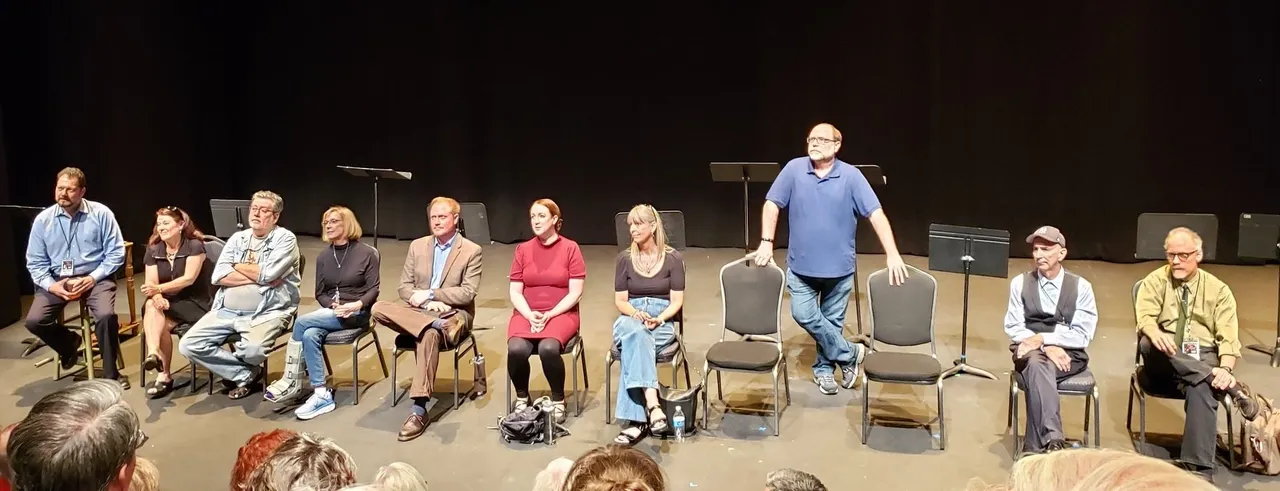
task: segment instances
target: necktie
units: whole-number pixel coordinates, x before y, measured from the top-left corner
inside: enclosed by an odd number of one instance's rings
[[[1181,350],[1181,344],[1185,337],[1185,330],[1189,315],[1188,300],[1189,290],[1187,285],[1180,286],[1179,314],[1177,327],[1175,335],[1175,342]]]

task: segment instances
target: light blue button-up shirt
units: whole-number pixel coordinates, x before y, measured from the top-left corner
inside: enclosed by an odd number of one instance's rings
[[[125,247],[121,231],[112,211],[105,205],[85,199],[73,218],[59,206],[55,204],[39,213],[33,222],[26,253],[26,264],[33,283],[46,291],[61,278],[57,277],[65,260],[72,262],[72,271],[69,276],[91,275],[95,282],[100,282],[114,274],[125,262]]]
[[[447,261],[457,237],[459,233],[455,232],[446,242],[437,242],[433,252],[433,259],[431,285],[432,290],[442,287],[443,276]],[[434,298],[433,292],[429,296]]]
[[[286,314],[297,310],[300,302],[300,256],[296,236],[285,228],[278,226],[266,236],[262,244],[259,259],[260,277],[255,279],[263,299],[251,317],[273,314]],[[215,286],[225,277],[235,271],[234,264],[243,262],[253,234],[251,228],[234,233],[226,243],[211,274],[211,281]],[[223,309],[225,288],[217,288],[211,307],[215,310]],[[279,286],[273,287],[268,284],[278,279],[284,279]]]
[[[1044,345],[1078,349],[1085,349],[1095,335],[1098,318],[1095,295],[1091,283],[1081,276],[1077,286],[1076,309],[1070,325],[1057,324],[1053,332],[1042,334]],[[1005,330],[1013,343],[1019,343],[1036,334],[1026,327],[1022,292],[1024,280],[1023,273],[1016,276],[1011,282],[1009,303],[1005,318]],[[1054,279],[1047,279],[1036,273],[1040,306],[1046,312],[1051,313],[1056,312],[1066,271],[1064,267]]]

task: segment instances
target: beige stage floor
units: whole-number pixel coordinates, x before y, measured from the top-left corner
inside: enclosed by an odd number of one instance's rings
[[[357,458],[362,479],[371,479],[380,465],[401,460],[418,467],[437,490],[528,490],[537,472],[556,456],[576,456],[613,438],[618,427],[604,424],[604,405],[603,358],[616,312],[612,304],[613,247],[585,246],[589,273],[582,311],[591,385],[585,414],[568,422],[572,434],[553,446],[507,446],[489,428],[503,409],[505,326],[509,313],[506,277],[514,246],[485,246],[485,272],[478,315],[480,349],[487,356],[491,393],[454,411],[432,408],[437,421],[416,441],[400,444],[394,437],[408,410],[405,402],[389,407],[390,381],[383,378],[373,349],[360,356],[361,379],[372,384],[358,406],[352,406],[349,385],[340,386],[338,410],[309,422],[297,421],[291,413],[277,414],[258,396],[239,401],[180,390],[164,400],[148,400],[137,386],[127,396],[143,420],[151,440],[140,453],[158,462],[165,489],[224,490],[237,449],[254,432],[280,427],[332,436]],[[972,278],[969,344],[969,362],[999,374],[998,382],[963,375],[946,380],[948,448],[939,452],[925,429],[874,426],[865,447],[860,441],[861,388],[826,397],[817,392],[808,369],[814,354],[813,341],[792,321],[784,299],[783,326],[794,402],[783,413],[780,437],[772,436],[772,417],[744,410],[727,416],[713,404],[710,430],[682,444],[647,439],[638,446],[662,464],[672,489],[761,490],[765,473],[778,467],[796,467],[816,474],[832,489],[961,490],[973,476],[992,482],[1002,479],[1011,465],[1011,437],[1006,433],[1008,342],[1000,326],[1006,302],[1008,279]],[[1092,365],[1102,388],[1102,446],[1131,450],[1125,429],[1127,381],[1133,365],[1134,338],[1129,295],[1131,284],[1159,264],[1122,264],[1068,261],[1068,267],[1094,282],[1101,316],[1099,331],[1091,349]],[[717,270],[742,252],[728,249],[691,249],[685,252],[689,284],[686,310],[688,347],[698,381],[704,352],[721,335]],[[18,323],[0,331],[0,365],[6,384],[0,395],[0,423],[18,420],[42,396],[69,382],[52,380],[53,366],[33,367],[33,362],[50,354],[45,348],[29,358],[19,358],[27,331]],[[1238,298],[1244,344],[1275,342],[1277,267],[1208,266],[1231,285]],[[935,272],[939,285],[937,313],[938,356],[948,367],[960,352],[962,276]],[[937,416],[933,388],[872,385],[873,415],[927,421]],[[733,405],[773,408],[769,378],[731,374],[724,379],[727,397]],[[1248,350],[1237,374],[1264,395],[1280,396],[1280,380],[1263,355]],[[380,299],[392,299],[408,241],[382,240],[384,285]],[[1160,400],[1149,407],[1149,428],[1156,433],[1181,434],[1181,403]],[[1219,471],[1216,483],[1224,489],[1280,489],[1276,479]],[[1073,397],[1063,410],[1069,436],[1080,437],[1084,403]],[[137,383],[139,340],[124,342],[128,375]],[[350,380],[350,356],[345,349],[330,352],[340,380]],[[861,281],[884,264],[883,256],[863,255]],[[304,312],[314,309],[312,271],[303,277]],[[438,388],[452,387],[451,358],[443,358]],[[314,238],[302,238],[304,254],[312,260],[324,244]],[[383,329],[380,336],[389,357],[391,333]],[[407,378],[412,361],[400,358],[401,376]],[[910,256],[909,263],[926,270],[927,259]],[[535,390],[546,387],[535,362]],[[1013,272],[1027,268],[1027,260],[1012,260]],[[275,354],[271,368],[278,373],[284,353]],[[463,365],[463,386],[470,386],[470,366]],[[852,301],[847,326],[856,331]],[[118,309],[128,311],[123,294]]]

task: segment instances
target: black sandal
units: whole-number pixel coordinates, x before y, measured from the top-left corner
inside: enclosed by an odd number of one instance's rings
[[[668,428],[667,419],[665,412],[661,418],[656,419],[652,416],[655,410],[661,410],[661,406],[655,405],[648,409],[649,422],[648,429],[655,433],[660,433],[664,431]]]
[[[633,446],[637,443],[642,440],[650,434],[650,430],[649,425],[640,424],[623,430],[618,435],[614,440],[614,443],[629,446]],[[628,430],[633,428],[638,428],[640,431],[634,437],[627,433]]]
[[[167,381],[155,381],[146,391],[147,396],[152,399],[157,399],[167,395],[173,390],[173,380],[169,380]]]

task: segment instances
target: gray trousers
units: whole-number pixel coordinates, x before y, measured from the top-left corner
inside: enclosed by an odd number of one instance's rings
[[[1065,440],[1060,410],[1060,402],[1057,386],[1060,381],[1080,373],[1087,367],[1088,357],[1084,350],[1074,349],[1063,349],[1071,359],[1068,371],[1061,371],[1041,350],[1033,350],[1021,358],[1013,358],[1015,370],[1022,380],[1025,391],[1027,414],[1023,452],[1041,452],[1051,440]],[[1015,357],[1019,344],[1013,344],[1010,348]]]
[[[36,286],[33,302],[28,312],[25,322],[26,328],[63,358],[70,358],[76,355],[81,346],[78,339],[79,327],[71,328],[60,323],[60,315],[68,301]],[[96,323],[95,329],[101,355],[104,377],[110,379],[118,378],[117,358],[119,351],[118,319],[115,309],[117,285],[113,279],[108,278],[94,284],[92,288],[80,298],[86,299],[87,307]]]
[[[1181,392],[1185,394],[1184,408],[1185,412],[1184,432],[1180,457],[1181,461],[1205,467],[1213,467],[1216,445],[1218,400],[1223,392],[1213,389],[1210,382],[1212,368],[1218,366],[1219,358],[1213,346],[1200,346],[1200,361],[1180,352],[1172,358],[1156,348],[1147,336],[1143,335],[1139,341],[1139,348],[1144,362],[1143,375],[1138,381],[1144,388],[1154,392]]]
[[[239,316],[231,312],[219,309],[207,312],[179,341],[179,351],[192,362],[197,363],[222,378],[243,387],[253,380],[253,369],[265,361],[267,352],[283,332],[288,316],[293,311],[273,312],[254,317]],[[232,334],[239,334],[239,339],[234,345],[234,353],[221,348]]]

